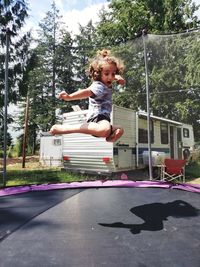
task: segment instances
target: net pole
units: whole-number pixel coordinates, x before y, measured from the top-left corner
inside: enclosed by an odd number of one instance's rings
[[[147,124],[148,142],[149,164],[149,179],[151,180],[153,179],[152,170],[152,158],[151,141],[151,136],[150,119],[150,99],[149,84],[148,67],[147,51],[146,42],[147,34],[146,30],[143,30],[142,39],[143,37],[143,46],[144,52],[145,70],[146,88],[146,98],[147,116]]]
[[[8,28],[5,30],[6,34],[6,46],[5,63],[5,81],[4,98],[4,143],[3,160],[3,187],[7,186],[6,185],[7,175],[6,166],[7,168],[7,112],[8,94],[8,70],[9,52],[9,47],[10,29]]]
[[[26,149],[27,141],[28,125],[29,109],[29,94],[27,93],[26,103],[25,114],[25,123],[24,132],[23,141],[22,156],[22,168],[25,168],[26,156]]]

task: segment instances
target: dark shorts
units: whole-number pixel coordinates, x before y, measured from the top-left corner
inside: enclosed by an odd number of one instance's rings
[[[110,122],[110,118],[109,115],[105,114],[98,114],[97,116],[89,118],[87,121],[89,124],[89,122],[93,122],[98,123],[99,121],[106,120],[109,122]],[[93,136],[98,138],[98,136],[93,135]],[[112,125],[111,127],[111,133],[112,131]]]
[[[98,114],[97,116],[89,118],[87,121],[88,122],[94,122],[98,123],[99,121],[106,120],[109,122],[110,122],[110,118],[109,115],[105,114]]]

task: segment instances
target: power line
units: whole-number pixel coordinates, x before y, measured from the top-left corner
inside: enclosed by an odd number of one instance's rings
[[[186,92],[191,91],[191,89],[185,89],[181,90],[175,90],[161,91],[149,93],[152,95],[157,94],[163,94],[172,93],[183,92],[188,93]],[[200,90],[200,88],[194,88],[196,89],[192,89],[192,91]],[[146,94],[146,92],[142,93],[140,94]]]
[[[188,93],[186,92],[191,91],[191,89],[183,89],[185,90],[172,90],[164,91],[160,92],[162,91],[153,93],[150,94],[164,94],[162,93],[166,94],[164,93],[170,93],[183,92]],[[197,89],[192,89],[193,90],[199,90],[200,88],[195,88]]]

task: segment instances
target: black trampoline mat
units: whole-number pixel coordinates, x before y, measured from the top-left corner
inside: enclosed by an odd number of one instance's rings
[[[124,267],[134,266],[143,267],[147,266],[156,267],[171,267],[175,266],[182,267],[200,267],[200,202],[199,194],[178,190],[151,188],[104,188],[94,189],[74,189],[33,192],[3,197],[0,198],[0,251],[1,267],[59,266],[64,267],[73,266],[88,267],[95,266]]]

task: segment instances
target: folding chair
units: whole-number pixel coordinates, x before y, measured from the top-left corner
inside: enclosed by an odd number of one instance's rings
[[[186,160],[178,159],[165,159],[163,168],[162,173],[162,180],[173,181],[171,180],[178,179],[182,180],[184,183],[185,181],[185,170]]]

